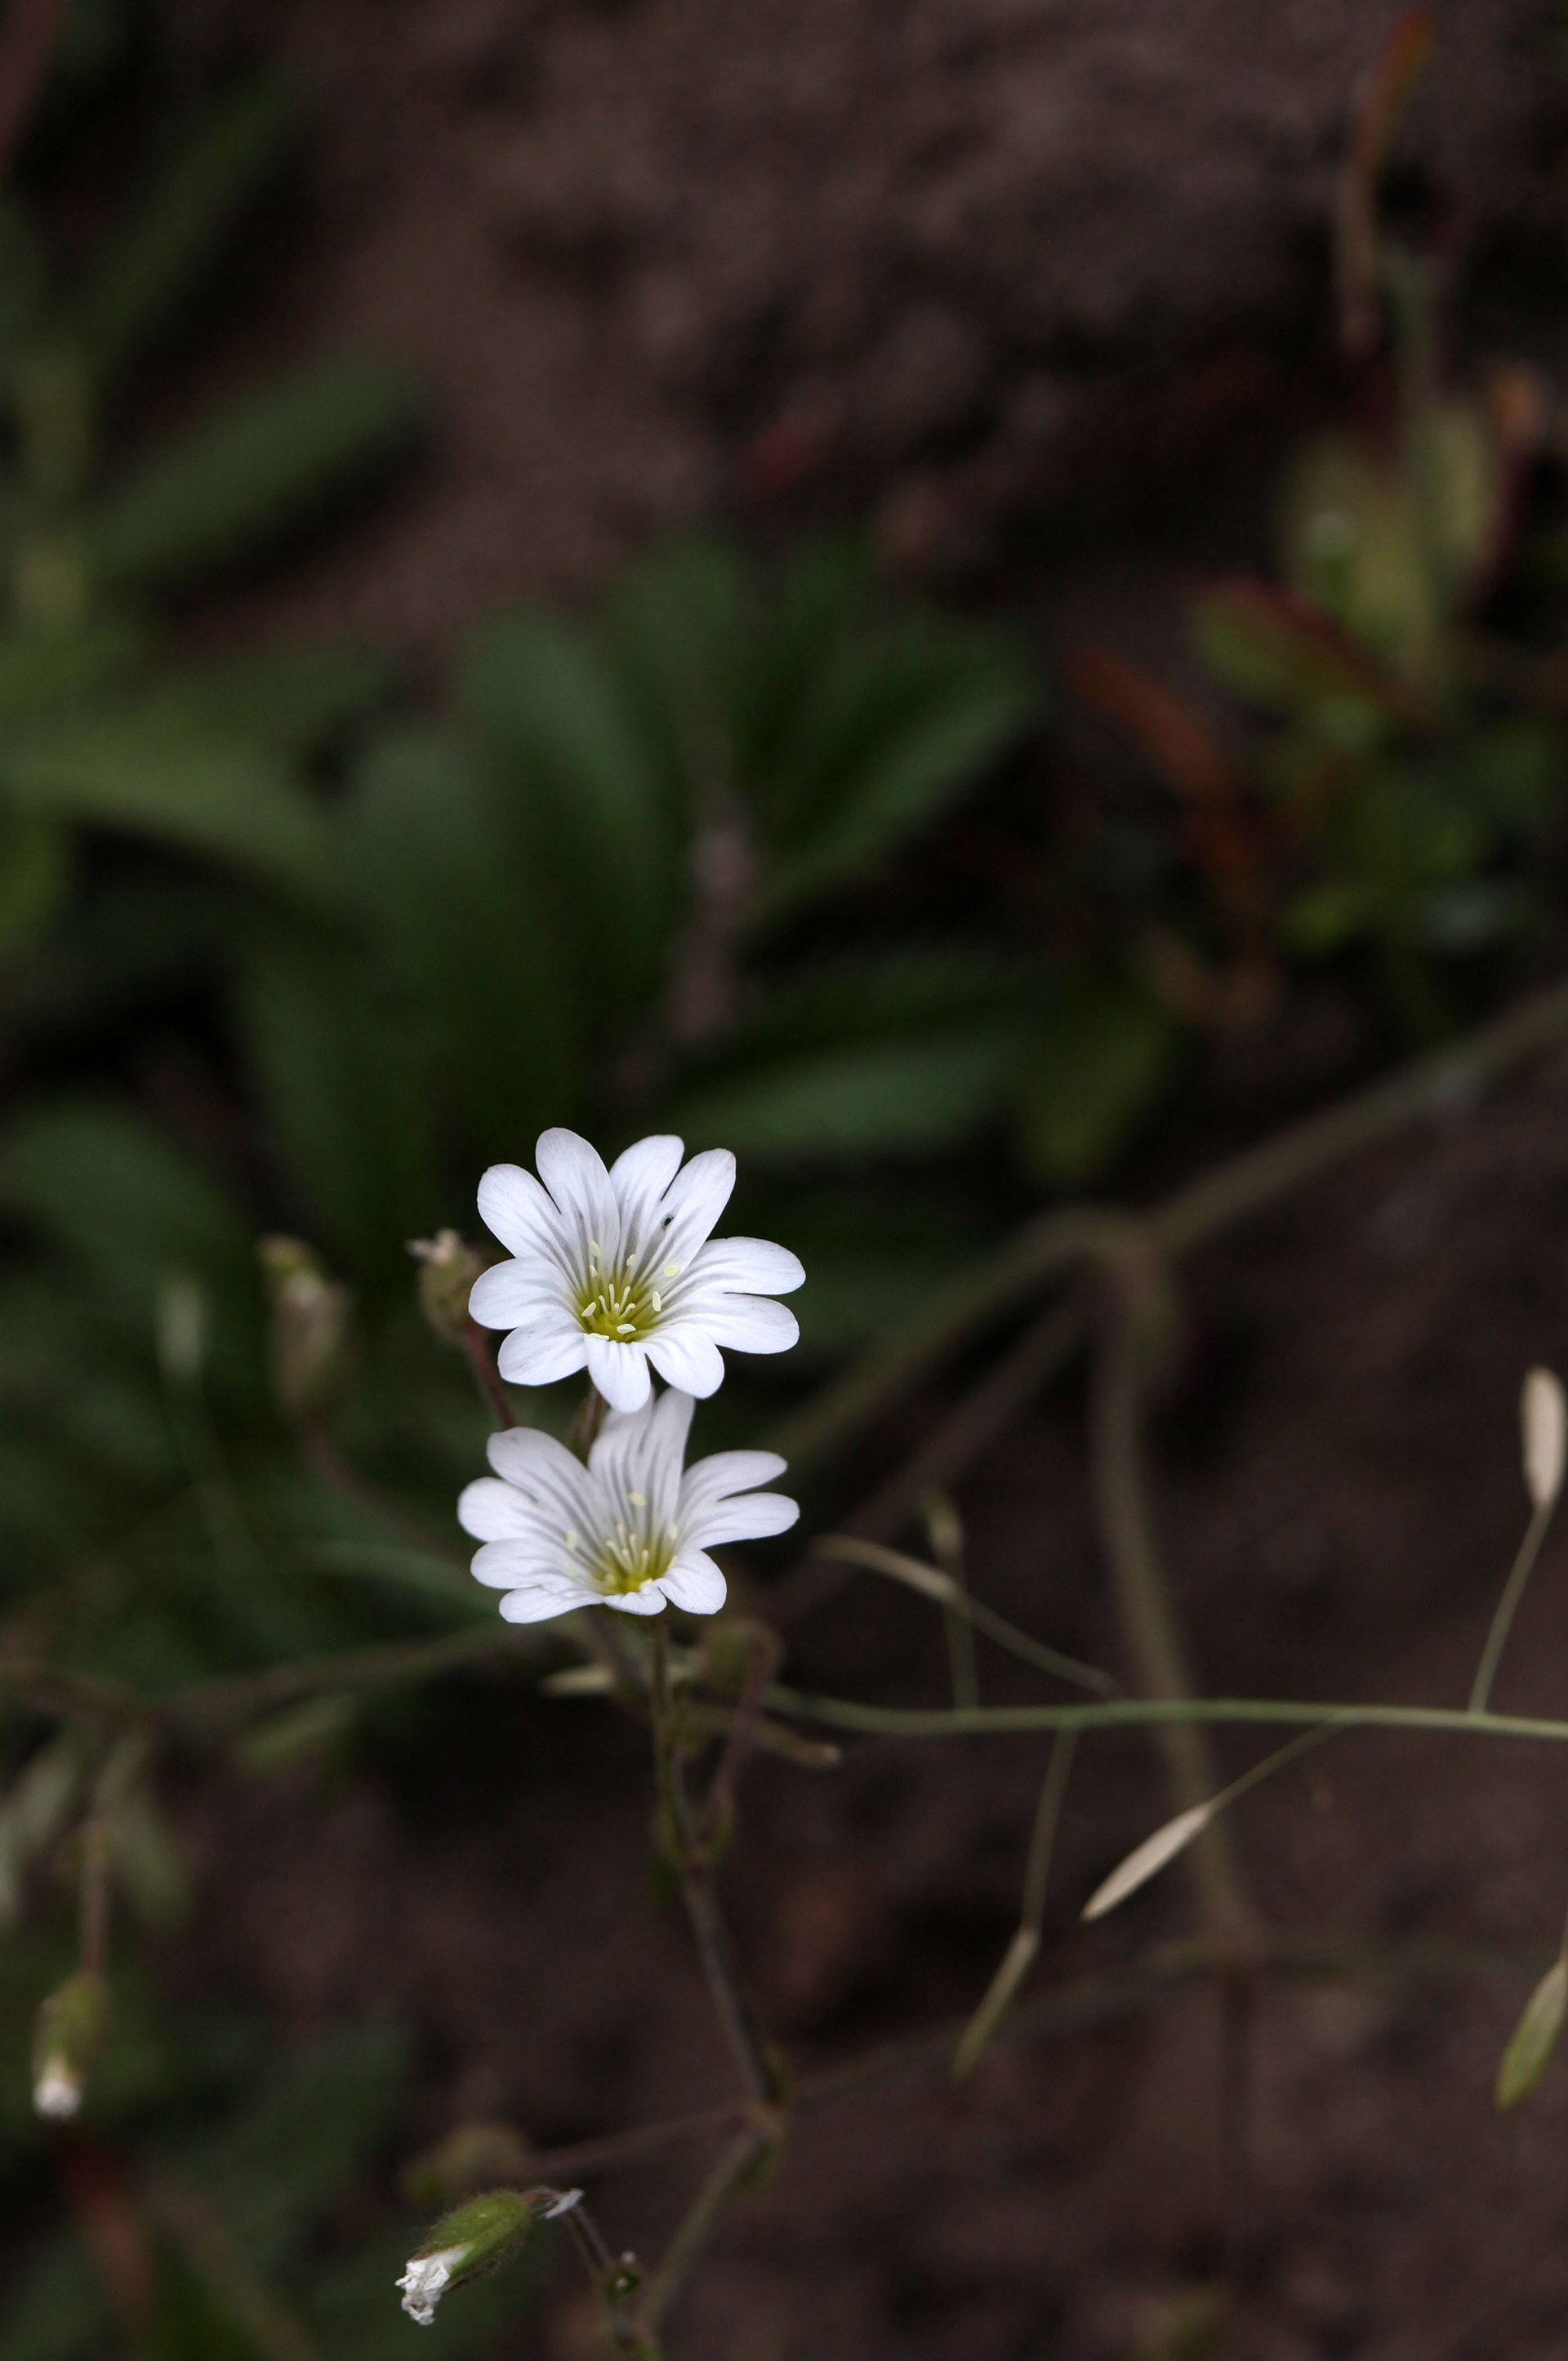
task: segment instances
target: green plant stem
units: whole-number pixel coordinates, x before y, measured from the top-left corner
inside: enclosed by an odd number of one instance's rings
[[[644,2323],[655,2329],[679,2292],[696,2259],[717,2227],[727,2207],[776,2144],[766,2130],[750,2126],[740,2133],[725,2149],[681,2221],[643,2297],[640,2313]]]
[[[1497,1075],[1540,1053],[1568,1034],[1568,983],[1530,997],[1485,1026],[1421,1057],[1385,1080],[1287,1129],[1178,1191],[1136,1223],[1168,1257],[1178,1258],[1412,1122],[1433,1115]],[[1040,1290],[1051,1278],[1114,1235],[1124,1218],[1111,1213],[1070,1209],[1036,1217],[938,1295],[877,1349],[777,1427],[766,1440],[798,1466],[836,1448],[975,1329]]]
[[[1091,1704],[982,1707],[970,1709],[881,1707],[773,1685],[764,1700],[776,1712],[827,1727],[870,1736],[915,1739],[998,1735],[1071,1729],[1080,1732],[1108,1729],[1155,1728],[1168,1724],[1318,1727],[1326,1731],[1361,1730],[1431,1732],[1568,1743],[1568,1720],[1473,1712],[1469,1708],[1254,1698],[1198,1697],[1168,1699],[1127,1698]]]
[[[1050,1862],[1077,1741],[1074,1732],[1058,1733],[1053,1745],[1036,1808],[1025,1868],[1018,1927],[991,1983],[963,2033],[953,2057],[950,2071],[954,2081],[967,2079],[995,2036],[1037,1953],[1042,1932]]]
[[[482,1399],[489,1409],[499,1431],[505,1431],[519,1422],[499,1372],[486,1334],[470,1317],[466,1323],[463,1337],[463,1348]]]
[[[1143,1692],[1155,1699],[1190,1699],[1196,1687],[1153,1527],[1144,1440],[1145,1363],[1148,1347],[1135,1275],[1122,1271],[1107,1312],[1097,1355],[1091,1420],[1099,1517],[1120,1617]],[[1239,1935],[1252,1918],[1226,1828],[1212,1826],[1203,1828],[1189,1850],[1192,1870],[1212,1928]],[[1160,1726],[1158,1739],[1179,1811],[1209,1802],[1221,1785],[1217,1767],[1201,1726],[1180,1721]]]
[[[1496,1609],[1472,1688],[1469,1709],[1475,1713],[1485,1712],[1511,1627],[1542,1546],[1555,1510],[1557,1495],[1552,1495],[1535,1509]]]
[[[633,2361],[661,2361],[660,2349],[652,2330],[643,2324],[632,2301],[641,2284],[641,2274],[632,2256],[613,2257],[586,2204],[580,2200],[562,2217],[593,2290],[601,2305],[605,2328],[613,2350]]]
[[[948,1588],[951,1577],[883,1544],[848,1534],[822,1535],[813,1545],[813,1556],[883,1574],[938,1600],[950,1612],[959,1615],[1017,1660],[1103,1697],[1122,1695],[1120,1684],[1109,1674],[1039,1642],[968,1592]]]
[[[718,1905],[710,1871],[702,1863],[684,1785],[669,1690],[667,1636],[661,1621],[652,1631],[652,1676],[650,1691],[656,1777],[663,1847],[678,1881],[704,1974],[746,2095],[756,2107],[773,2108],[782,2097],[777,2071],[742,1984]]]

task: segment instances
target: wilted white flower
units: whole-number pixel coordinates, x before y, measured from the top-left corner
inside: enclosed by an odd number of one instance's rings
[[[595,1148],[568,1129],[543,1132],[536,1146],[539,1178],[514,1165],[493,1166],[479,1183],[479,1213],[513,1258],[481,1274],[469,1299],[473,1318],[487,1326],[509,1329],[498,1356],[501,1377],[521,1386],[547,1384],[586,1368],[597,1390],[618,1411],[636,1411],[651,1396],[649,1363],[669,1385],[691,1396],[708,1397],[723,1380],[721,1347],[756,1353],[785,1351],[799,1335],[795,1315],[771,1297],[801,1285],[805,1274],[797,1257],[775,1244],[746,1238],[713,1239],[709,1234],[733,1191],[736,1161],[728,1150],[707,1150],[682,1164],[684,1143],[673,1136],[652,1136],[625,1151],[608,1170]]]
[[[775,1454],[755,1451],[721,1452],[682,1469],[694,1404],[689,1395],[671,1389],[638,1412],[609,1414],[585,1466],[559,1442],[536,1429],[514,1428],[491,1436],[488,1454],[497,1475],[467,1485],[457,1510],[464,1529],[483,1543],[471,1563],[477,1579],[505,1593],[499,1609],[508,1621],[531,1623],[594,1604],[643,1616],[661,1612],[666,1601],[690,1613],[715,1613],[725,1602],[725,1577],[707,1551],[716,1545],[782,1532],[796,1521],[797,1504],[782,1495],[751,1489],[783,1474],[786,1463]]]
[[[396,2284],[402,2291],[402,2308],[418,2325],[433,2324],[435,2306],[450,2283],[454,2268],[464,2258],[466,2249],[462,2245],[435,2253],[414,2257]]]
[[[37,2075],[33,2095],[34,2110],[42,2118],[57,2121],[71,2120],[80,2112],[82,2096],[82,2082],[61,2060],[54,2059],[46,2064]]]

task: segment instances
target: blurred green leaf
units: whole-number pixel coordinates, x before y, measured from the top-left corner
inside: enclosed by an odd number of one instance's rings
[[[33,815],[0,808],[0,957],[10,956],[40,932],[56,913],[63,900],[71,872],[69,839],[60,828]]]
[[[345,1257],[358,1277],[387,1287],[411,1289],[405,1243],[433,1227],[441,1206],[433,1178],[428,1106],[410,1071],[405,1046],[360,962],[349,950],[302,937],[277,936],[255,947],[241,983],[240,1012],[249,1061],[273,1137],[279,1142],[303,1200],[332,1254]]]
[[[106,496],[85,526],[88,560],[110,589],[160,589],[219,566],[292,531],[408,447],[420,420],[424,401],[416,381],[399,365],[387,361],[344,360],[313,365],[188,434],[173,451],[150,461],[126,485]]]
[[[460,674],[458,706],[490,759],[503,810],[515,819],[523,847],[555,899],[574,992],[585,1009],[621,1018],[657,987],[677,912],[680,842],[656,759],[631,716],[615,669],[587,633],[546,615],[522,613],[491,624],[471,645]]]
[[[1118,1152],[1169,1080],[1179,1047],[1179,1030],[1171,1016],[1138,986],[1116,972],[1087,972],[1061,978],[1040,1021],[1021,1088],[1019,1119],[1024,1153],[1032,1170],[1058,1184],[1079,1185],[1090,1180]]]
[[[871,866],[967,788],[1022,732],[1039,697],[1029,668],[999,636],[913,616],[867,640],[844,646],[813,686],[774,761],[767,795],[775,859],[763,905],[771,912],[828,890]]]
[[[293,783],[287,769],[259,743],[196,736],[174,717],[132,708],[117,715],[47,724],[0,734],[0,781],[23,811],[48,820],[103,826],[161,840],[177,849],[208,853],[314,900],[324,896],[331,873],[326,835],[316,808]]]
[[[800,979],[779,979],[707,1071],[694,1071],[678,1088],[664,1118],[702,1144],[721,1140],[740,1153],[796,1161],[927,1149],[959,1138],[1000,1105],[1016,1075],[1026,1038],[1026,1021],[1017,1003],[1016,980],[993,962],[911,952],[899,957],[838,965]]]
[[[58,1104],[16,1120],[0,1141],[0,1200],[88,1262],[97,1287],[134,1310],[150,1339],[153,1309],[160,1290],[172,1272],[193,1272],[219,1310],[243,1313],[253,1293],[249,1229],[225,1193],[158,1129],[134,1113],[84,1099]],[[220,1320],[213,1340],[215,1352],[223,1345],[225,1323]]]
[[[564,974],[556,911],[496,810],[493,788],[474,760],[434,733],[405,733],[384,741],[365,766],[344,816],[345,868],[371,917],[373,940],[423,1033],[437,1075],[462,1112],[471,1141],[482,1156],[500,1155],[542,1127],[572,1115],[581,1087],[576,1054],[576,1016]]]
[[[115,376],[159,334],[227,246],[241,210],[273,174],[296,140],[300,127],[299,100],[281,76],[268,71],[245,82],[211,109],[168,157],[148,192],[100,250],[67,315],[73,340],[96,377]]]
[[[73,627],[14,631],[0,638],[0,730],[55,717],[81,719],[77,708],[97,703],[99,692],[124,686],[133,675],[147,653],[148,634],[127,616],[99,616]]]
[[[210,738],[252,741],[291,760],[304,760],[388,698],[395,675],[389,659],[368,650],[284,646],[234,657],[163,677],[140,698],[137,711],[146,719]]]

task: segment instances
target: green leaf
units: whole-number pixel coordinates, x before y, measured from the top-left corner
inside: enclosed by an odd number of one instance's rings
[[[1194,601],[1189,617],[1195,653],[1213,676],[1242,698],[1269,713],[1331,719],[1327,733],[1338,743],[1373,742],[1384,731],[1386,697],[1370,661],[1323,612],[1293,594],[1266,584],[1242,580],[1221,584]]]
[[[389,697],[395,675],[390,660],[370,650],[300,647],[280,647],[222,660],[165,678],[139,702],[141,714],[203,736],[252,741],[291,760],[304,760]]]
[[[226,247],[241,211],[275,172],[296,141],[300,126],[299,100],[280,76],[268,71],[247,82],[217,104],[171,154],[146,195],[99,253],[89,277],[68,312],[68,327],[82,356],[100,379],[117,373],[159,333]]]
[[[1093,1178],[1118,1152],[1169,1079],[1180,1038],[1171,1016],[1130,981],[1113,972],[1082,973],[1062,979],[1041,1021],[1022,1086],[1019,1116],[1025,1156],[1035,1173],[1058,1184],[1079,1185]]]
[[[1039,696],[1028,665],[998,636],[912,617],[869,642],[841,649],[837,664],[818,679],[780,753],[771,796],[775,857],[766,904],[773,910],[820,894],[866,870],[966,790],[1024,730]]]
[[[407,370],[390,361],[343,360],[313,366],[193,432],[171,453],[150,462],[85,522],[87,558],[109,588],[159,589],[212,570],[294,530],[409,447],[423,406],[422,391]]]
[[[58,1104],[16,1122],[0,1143],[0,1201],[86,1262],[106,1301],[130,1313],[149,1348],[154,1311],[161,1291],[172,1274],[189,1274],[198,1280],[214,1307],[210,1343],[214,1365],[228,1371],[248,1371],[255,1297],[250,1227],[214,1182],[160,1132],[131,1112],[90,1099]]]
[[[1568,2008],[1568,1960],[1559,1959],[1541,1979],[1529,1999],[1500,2060],[1496,2085],[1496,2103],[1500,2110],[1510,2109],[1530,2094],[1541,2081],[1554,2052]]]
[[[589,635],[546,615],[523,613],[496,622],[476,640],[462,668],[458,704],[492,763],[503,808],[512,816],[541,881],[554,895],[578,1003],[603,1017],[620,1020],[644,1014],[645,998],[657,988],[676,913],[679,841],[654,750],[638,730],[615,669]]]
[[[0,639],[0,730],[60,715],[78,719],[81,706],[96,701],[99,691],[124,685],[148,652],[146,632],[124,617],[98,618],[71,627],[13,631]]]
[[[687,1077],[663,1117],[697,1141],[721,1141],[741,1153],[798,1160],[927,1149],[961,1138],[999,1107],[1014,1080],[1026,1038],[1013,976],[992,962],[912,954],[839,967],[767,990],[764,1003],[709,1070]]]
[[[359,1275],[397,1292],[411,1287],[405,1241],[430,1229],[441,1207],[433,1172],[428,1106],[411,1082],[403,1041],[359,960],[348,950],[302,938],[279,937],[265,941],[252,954],[240,986],[240,1013],[249,1060],[269,1121],[312,1214],[333,1251],[346,1259]]]
[[[327,891],[331,866],[323,825],[314,806],[294,785],[284,766],[258,745],[197,736],[172,717],[133,708],[120,713],[0,734],[0,782],[23,811],[50,821],[103,826],[159,840],[180,850],[206,853],[309,899],[321,900]]]
[[[344,818],[346,869],[370,915],[373,935],[393,980],[417,1015],[437,1069],[457,1102],[477,1150],[495,1156],[573,1112],[579,1085],[571,996],[564,986],[554,911],[495,809],[492,791],[475,761],[442,737],[409,732],[386,741],[366,765]]]
[[[33,940],[55,916],[63,901],[71,873],[70,842],[62,830],[45,819],[0,807],[0,957],[8,957]]]

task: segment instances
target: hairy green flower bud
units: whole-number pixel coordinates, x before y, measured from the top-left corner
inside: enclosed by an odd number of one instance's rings
[[[42,2004],[36,2025],[33,2063],[33,2095],[35,2110],[40,2116],[56,2121],[69,2120],[78,2114],[88,2077],[102,2049],[107,2030],[108,2010],[107,1990],[101,1975],[83,1969],[71,1976]]]
[[[397,2284],[402,2291],[402,2309],[420,2325],[432,2324],[436,2305],[445,2290],[490,2273],[520,2251],[535,2221],[553,2219],[569,2211],[581,2199],[581,2190],[561,2191],[542,2187],[525,2191],[498,2188],[470,2199],[437,2222],[416,2251]]]
[[[315,1253],[300,1240],[283,1236],[263,1238],[257,1247],[271,1306],[269,1349],[273,1392],[281,1410],[291,1420],[306,1421],[321,1415],[339,1394],[347,1370],[351,1298],[347,1288],[329,1279]]]
[[[459,1347],[464,1345],[469,1323],[468,1301],[474,1284],[484,1266],[478,1254],[454,1229],[443,1227],[433,1239],[411,1240],[408,1250],[418,1260],[417,1289],[421,1307],[431,1329],[443,1341]]]

